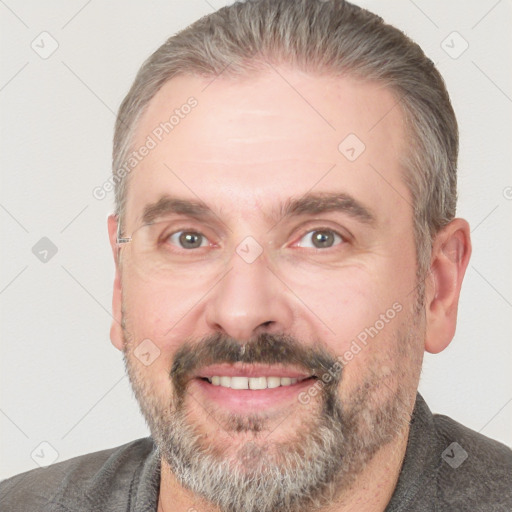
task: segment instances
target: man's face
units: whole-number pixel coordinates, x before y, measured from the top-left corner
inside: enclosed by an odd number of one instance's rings
[[[406,422],[415,397],[422,356],[423,315],[419,313],[411,199],[398,162],[407,142],[401,113],[392,94],[381,86],[345,78],[318,77],[285,68],[244,79],[179,77],[168,82],[153,99],[139,123],[134,148],[139,148],[151,137],[157,142],[131,173],[122,236],[134,235],[131,243],[121,249],[121,280],[117,279],[114,294],[114,314],[124,329],[113,328],[113,343],[125,351],[126,364],[138,400],[165,459],[177,474],[184,470],[175,460],[194,456],[231,473],[232,481],[254,472],[284,475],[300,459],[310,461],[325,454],[326,475],[305,475],[303,483],[313,489],[336,481],[337,489],[350,482],[382,446],[392,441]],[[206,217],[155,209],[155,205],[165,206],[164,196],[206,204]],[[179,111],[179,120],[168,134],[157,128],[192,97],[197,105]],[[313,199],[339,195],[338,209],[312,210]],[[192,477],[176,474],[183,483],[209,495]],[[322,447],[330,432],[333,447],[330,460]],[[297,200],[300,204],[283,216],[286,207]],[[153,225],[141,227],[150,217]]]

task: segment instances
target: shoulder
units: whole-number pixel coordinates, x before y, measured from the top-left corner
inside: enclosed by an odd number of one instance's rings
[[[446,504],[446,510],[479,510],[506,511],[512,510],[512,450],[505,445],[468,428],[446,416],[440,415],[434,415],[434,423],[436,432],[441,448],[437,486],[441,503]]]
[[[42,468],[34,469],[14,476],[0,482],[0,509],[11,512],[51,512],[64,512],[70,510],[76,510],[78,505],[89,503],[94,499],[94,495],[109,487],[129,485],[137,469],[153,450],[154,444],[152,438],[143,438],[117,447],[80,456]]]

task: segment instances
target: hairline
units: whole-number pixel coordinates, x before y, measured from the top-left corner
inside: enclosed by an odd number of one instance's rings
[[[393,110],[398,107],[403,124],[403,144],[397,161],[401,178],[411,195],[413,210],[417,206],[407,179],[407,173],[411,172],[410,158],[414,156],[414,149],[416,145],[417,135],[414,125],[409,126],[407,111],[403,105],[404,96],[399,89],[381,78],[364,77],[360,72],[347,68],[343,73],[325,70],[306,71],[299,66],[283,61],[278,65],[287,65],[298,71],[304,72],[313,77],[329,76],[335,79],[347,78],[359,81],[365,84],[371,84],[382,85],[384,89],[390,93],[395,102],[394,106],[379,119],[377,125]],[[141,108],[137,117],[133,119],[126,141],[126,147],[118,154],[121,162],[126,161],[128,155],[136,150],[136,140],[142,119],[147,112],[152,102],[162,89],[175,79],[184,77],[210,79],[219,76],[211,73],[200,73],[187,70],[183,70],[173,75],[164,82],[160,86]],[[115,205],[115,214],[122,219],[126,218],[126,201],[128,193],[128,187],[136,167],[123,178],[123,193],[120,199],[120,203]],[[265,69],[259,67],[243,68],[242,72],[235,75],[227,73],[222,75],[235,82],[241,79],[257,78]],[[261,62],[261,58],[254,58],[251,62],[257,64]],[[406,125],[412,129],[406,130]]]

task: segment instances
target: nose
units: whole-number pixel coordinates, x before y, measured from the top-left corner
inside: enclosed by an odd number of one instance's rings
[[[206,308],[206,320],[209,328],[216,332],[220,332],[241,342],[246,342],[262,332],[273,333],[290,332],[292,326],[293,316],[291,295],[285,285],[276,275],[276,271],[270,268],[263,253],[255,261],[248,263],[236,253],[232,257],[227,272],[212,292]]]

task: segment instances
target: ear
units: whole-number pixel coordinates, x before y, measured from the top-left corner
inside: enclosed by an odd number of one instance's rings
[[[454,337],[456,325],[459,296],[463,279],[471,254],[471,245],[469,224],[463,219],[457,218],[453,220],[438,233],[434,241],[432,250],[430,274],[427,279],[425,299],[426,315],[426,327],[425,350],[431,353],[438,353],[445,349]]]
[[[116,215],[110,215],[108,218],[108,233],[115,264],[115,275],[113,287],[112,312],[113,318],[110,333],[111,342],[117,349],[122,350],[123,348],[123,334],[121,326],[122,317],[121,306],[122,291],[121,284],[121,274],[118,255],[117,234],[118,219]]]

